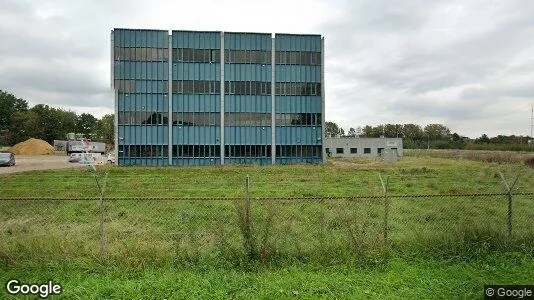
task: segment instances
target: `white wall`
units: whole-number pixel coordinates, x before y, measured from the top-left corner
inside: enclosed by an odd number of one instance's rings
[[[396,148],[397,150],[398,156],[403,156],[403,145],[402,138],[370,138],[344,137],[338,138],[326,137],[324,143],[324,149],[329,149],[332,157],[374,157],[378,156],[378,148]],[[338,148],[343,148],[343,154],[338,154],[336,150]],[[357,148],[357,154],[351,154],[351,148]],[[370,148],[371,152],[370,154],[364,153],[364,148]]]

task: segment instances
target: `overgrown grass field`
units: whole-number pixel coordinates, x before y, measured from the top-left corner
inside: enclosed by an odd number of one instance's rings
[[[64,285],[64,296],[72,298],[281,298],[297,296],[308,298],[430,298],[481,297],[483,283],[530,283],[534,277],[533,195],[514,196],[513,234],[507,234],[507,196],[460,196],[391,198],[384,200],[379,174],[384,178],[389,177],[389,195],[450,195],[505,192],[499,172],[510,182],[518,175],[517,190],[523,192],[534,192],[534,170],[522,164],[500,164],[465,160],[422,157],[405,157],[395,164],[374,160],[333,159],[324,165],[288,166],[244,166],[165,168],[127,168],[104,167],[99,170],[101,185],[107,172],[104,228],[105,236],[105,253],[100,252],[100,210],[95,178],[88,170],[65,170],[21,173],[0,177],[0,282],[14,277],[31,283],[52,279]],[[228,199],[187,199],[187,197],[246,197],[245,178],[250,175],[249,201]],[[54,197],[62,200],[15,200],[16,197]],[[270,197],[313,197],[317,199],[267,199]],[[119,200],[113,197],[138,197],[142,199]],[[143,199],[145,197],[171,197],[167,199]],[[357,199],[347,199],[340,196],[362,196]],[[92,198],[84,200],[69,200],[80,197]]]

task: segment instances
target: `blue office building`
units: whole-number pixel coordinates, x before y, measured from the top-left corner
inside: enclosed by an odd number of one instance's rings
[[[272,164],[277,163],[318,163],[324,160],[324,39],[318,35],[218,32],[114,29],[111,35],[112,85],[115,95],[115,148],[118,165],[206,165],[236,163]]]

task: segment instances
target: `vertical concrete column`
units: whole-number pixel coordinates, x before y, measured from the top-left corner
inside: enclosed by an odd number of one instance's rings
[[[224,73],[225,75],[225,59],[224,61],[225,56],[224,47],[225,49],[224,40],[224,32],[221,32],[220,35],[221,39],[220,42],[221,46],[220,53],[220,108],[220,155],[221,165],[224,165],[225,153],[225,138],[224,140],[225,133],[224,128],[225,130],[225,114],[224,116],[225,108],[225,78]]]
[[[325,57],[324,37],[322,37],[321,40],[321,96],[321,121],[322,131],[321,142],[322,156],[322,160],[324,163],[326,158],[325,139],[325,118],[326,120],[325,111],[325,75],[324,77],[325,69],[325,61],[324,57]]]
[[[115,164],[118,165],[118,148],[119,142],[118,144],[119,139],[118,132],[119,134],[118,127],[118,92],[114,84],[114,73],[115,69],[114,67],[115,63],[114,52],[114,32],[112,29],[110,38],[111,58],[111,72],[110,76],[111,92],[113,93],[114,101],[114,146]]]
[[[271,100],[272,101],[271,108],[271,163],[275,165],[276,159],[276,115],[275,98],[276,100],[275,93],[275,65],[276,67],[275,58],[275,40],[276,36],[274,35],[271,40],[272,40],[271,55]]]
[[[167,95],[168,103],[168,164],[172,166],[172,148],[173,144],[172,139],[173,135],[172,116],[172,63],[172,33],[168,35],[168,90]]]

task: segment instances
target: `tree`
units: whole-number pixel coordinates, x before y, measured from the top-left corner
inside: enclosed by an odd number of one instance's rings
[[[16,125],[14,129],[14,116],[19,113],[25,112],[28,108],[28,104],[25,100],[15,97],[13,94],[0,90],[0,145],[7,144],[13,144],[11,140],[13,138],[14,134],[9,131],[12,130],[17,130]]]
[[[51,143],[56,139],[64,139],[67,133],[73,131],[75,127],[77,118],[75,112],[67,111],[47,106],[49,105],[38,104],[30,109],[31,112],[35,112],[37,115],[39,125],[40,124],[42,131],[40,134],[34,131],[35,135],[31,137],[39,138]]]
[[[325,122],[325,135],[327,136],[334,137],[338,135],[344,135],[344,130],[337,125],[336,123],[332,122]]]
[[[355,137],[356,135],[356,130],[352,127],[351,127],[348,132],[347,135],[351,137]]]
[[[362,134],[363,136],[363,130],[361,126],[358,126],[356,129],[356,134],[359,138]]]
[[[97,125],[98,121],[93,115],[85,113],[84,113],[79,116],[78,116],[76,124],[76,133],[81,133],[86,139],[92,138],[92,136],[95,132],[97,128]]]
[[[41,123],[39,119],[39,115],[34,111],[20,111],[15,113],[12,117],[12,123],[8,129],[7,142],[12,145],[26,140],[33,137],[41,138],[44,134],[44,128]]]
[[[448,139],[450,135],[450,130],[445,126],[441,124],[429,124],[424,127],[424,132],[427,137],[427,138],[437,140],[444,139]]]
[[[490,140],[486,134],[482,134],[481,137],[477,138],[475,141],[475,143],[489,143],[490,141]]]
[[[13,115],[17,112],[22,112],[28,110],[28,103],[24,99],[16,98],[13,94],[0,90],[0,130],[5,130],[9,128],[12,122]]]
[[[403,125],[399,124],[387,124],[384,126],[385,136],[388,137],[397,137],[402,136],[403,132]]]
[[[415,140],[421,140],[423,137],[423,131],[421,127],[421,126],[414,124],[404,124],[402,128],[402,131],[405,138],[407,138]]]
[[[114,115],[112,114],[107,114],[102,117],[97,123],[97,129],[96,134],[97,138],[104,140],[105,143],[109,144],[113,144],[114,142]]]
[[[363,128],[363,132],[364,136],[369,138],[372,137],[378,137],[379,135],[377,128],[374,127],[369,125],[367,125]]]

